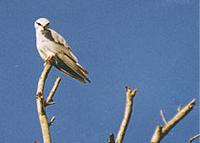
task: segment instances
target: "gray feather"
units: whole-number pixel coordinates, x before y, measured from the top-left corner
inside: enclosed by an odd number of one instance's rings
[[[54,65],[60,70],[67,75],[73,78],[78,80],[83,83],[89,82],[91,81],[87,78],[87,74],[88,74],[84,68],[79,66],[80,65],[76,63],[67,56],[62,54],[58,54],[54,57],[55,62]]]

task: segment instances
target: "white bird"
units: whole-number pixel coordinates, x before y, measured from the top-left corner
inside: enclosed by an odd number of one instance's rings
[[[36,20],[34,24],[36,32],[36,43],[37,49],[41,57],[44,61],[48,60],[49,58],[53,58],[53,62],[52,64],[65,74],[83,83],[89,82],[91,81],[87,78],[88,74],[87,70],[82,67],[78,62],[78,60],[70,48],[70,47],[63,37],[55,31],[49,27],[50,23],[48,19],[44,18],[40,18]]]

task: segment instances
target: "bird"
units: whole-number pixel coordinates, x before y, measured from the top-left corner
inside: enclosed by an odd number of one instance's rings
[[[82,83],[88,83],[92,82],[88,79],[88,72],[84,67],[80,65],[77,58],[73,53],[70,46],[69,45],[61,35],[52,29],[50,27],[50,21],[46,18],[38,18],[34,23],[35,30],[36,36],[36,45],[38,52],[40,56],[44,61],[45,62],[49,60],[49,58],[53,59],[52,65],[53,65],[58,69],[64,73],[66,75],[81,82]]]

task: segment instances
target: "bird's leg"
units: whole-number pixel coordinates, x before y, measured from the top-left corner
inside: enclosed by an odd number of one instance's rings
[[[44,67],[46,64],[51,64],[51,66],[54,62],[54,56],[51,56],[47,57],[47,58],[44,63]]]

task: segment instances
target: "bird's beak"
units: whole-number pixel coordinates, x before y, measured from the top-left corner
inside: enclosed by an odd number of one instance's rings
[[[45,31],[46,30],[49,28],[49,24],[48,24],[43,27]]]
[[[42,28],[44,29],[42,30],[47,30],[49,28],[46,26]]]

